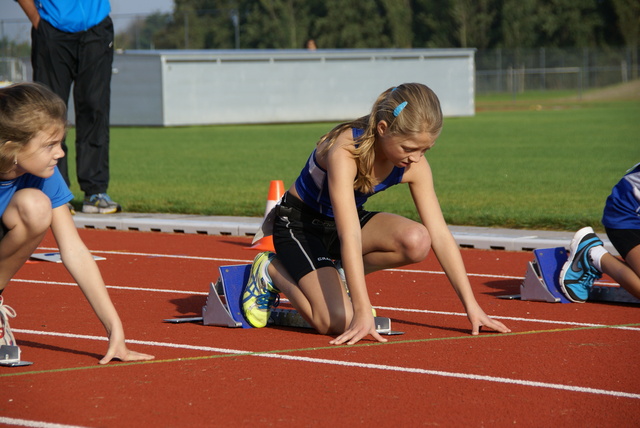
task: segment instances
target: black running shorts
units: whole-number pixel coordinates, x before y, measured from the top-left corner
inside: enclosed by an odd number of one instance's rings
[[[280,203],[276,208],[276,216],[273,234],[274,246],[279,259],[296,282],[309,273],[322,267],[334,267],[333,261],[340,259],[340,244],[334,219],[316,212],[299,199],[287,192]],[[360,221],[361,228],[377,213],[360,209],[358,213]]]
[[[626,258],[627,254],[634,248],[640,244],[640,230],[636,229],[613,229],[604,227],[608,237],[612,244],[623,258]]]

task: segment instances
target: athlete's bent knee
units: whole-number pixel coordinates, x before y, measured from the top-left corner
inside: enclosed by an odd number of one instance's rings
[[[404,254],[408,261],[412,263],[417,263],[425,259],[427,256],[431,247],[431,238],[426,228],[419,224],[417,224],[405,233],[402,235],[402,246]]]
[[[50,199],[44,193],[38,189],[29,188],[17,191],[12,198],[3,219],[7,227],[12,228],[19,225],[23,225],[26,229],[32,233],[37,234],[43,233],[51,225],[52,219],[52,207]]]

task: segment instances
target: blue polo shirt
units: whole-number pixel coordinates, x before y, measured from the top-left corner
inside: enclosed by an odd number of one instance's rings
[[[104,20],[109,14],[111,10],[109,0],[36,0],[35,3],[41,18],[45,20],[58,30],[69,33],[73,33],[85,31],[98,24]]]
[[[45,178],[38,177],[28,173],[22,175],[14,179],[5,181],[0,181],[0,216],[3,215],[13,195],[19,190],[26,188],[34,188],[42,190],[49,198],[52,204],[52,208],[56,208],[72,200],[73,196],[56,166],[54,173],[51,177]]]

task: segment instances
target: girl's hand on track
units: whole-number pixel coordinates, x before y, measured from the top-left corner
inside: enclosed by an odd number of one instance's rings
[[[376,330],[374,320],[372,315],[357,317],[355,315],[348,329],[342,334],[328,343],[338,345],[345,343],[351,345],[356,343],[363,338],[370,334],[375,339],[380,342],[387,342],[387,339],[383,338]]]
[[[99,362],[99,364],[105,364],[109,363],[112,359],[117,359],[121,361],[145,361],[154,359],[154,356],[133,351],[129,350],[124,343],[116,345],[110,345],[107,353]]]
[[[503,333],[508,333],[512,331],[502,323],[487,316],[484,312],[479,306],[475,310],[468,311],[468,317],[472,325],[471,335],[478,335],[482,326],[486,327],[498,332]]]

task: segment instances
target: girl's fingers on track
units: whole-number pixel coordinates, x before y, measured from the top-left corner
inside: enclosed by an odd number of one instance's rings
[[[153,355],[146,354],[133,351],[127,351],[123,357],[115,354],[108,353],[104,358],[100,360],[99,364],[106,364],[113,360],[113,359],[117,359],[124,362],[127,361],[144,361],[151,360],[155,358]]]
[[[377,331],[373,330],[373,332],[367,332],[360,334],[359,333],[353,334],[348,330],[340,336],[334,339],[329,342],[331,344],[339,345],[347,342],[348,345],[352,345],[358,342],[369,334],[375,339],[379,342],[387,342],[388,340],[380,335]]]
[[[508,333],[512,331],[502,323],[498,321],[493,320],[489,318],[488,322],[478,325],[477,330],[474,325],[472,329],[472,335],[479,335],[483,326],[491,329],[498,332],[503,333]]]

